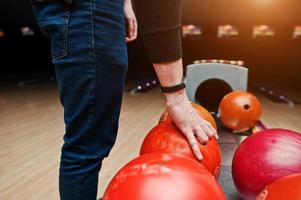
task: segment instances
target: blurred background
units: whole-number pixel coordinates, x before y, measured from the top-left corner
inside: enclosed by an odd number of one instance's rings
[[[48,38],[41,33],[34,19],[31,7],[30,0],[0,0],[0,199],[8,200],[13,199],[59,199],[57,183],[59,161],[64,129],[63,113],[56,85]],[[283,128],[301,132],[301,126],[301,0],[183,0],[182,31],[182,40],[184,68],[198,60],[219,63],[227,60],[236,61],[233,63],[248,68],[248,91],[257,96],[263,107],[261,121],[267,128]],[[120,120],[120,127],[117,141],[108,159],[104,161],[100,176],[102,181],[98,190],[100,198],[112,178],[123,165],[139,155],[139,149],[144,137],[157,123],[165,108],[165,99],[158,89],[158,81],[140,38],[128,45],[129,59],[129,67]],[[231,178],[232,157],[237,147],[246,136],[238,137],[230,131],[220,129],[219,133],[222,137],[219,143],[222,153],[222,169],[220,182],[229,200],[240,200]],[[222,97],[232,90],[225,82],[210,79],[199,86],[195,100],[217,116],[217,107]]]
[[[220,59],[243,60],[250,73],[249,80],[267,81],[292,87],[301,88],[301,2],[297,0],[230,0],[226,2],[222,0],[184,0],[182,25],[193,25],[198,27],[201,33],[193,36],[186,35],[183,39],[183,49],[185,66],[199,59]],[[0,7],[1,16],[0,21],[0,82],[14,82],[54,77],[54,69],[51,63],[49,47],[49,41],[39,30],[34,19],[29,0],[1,0]],[[140,39],[129,45],[129,70],[128,77],[138,81],[155,75],[153,71]],[[222,26],[226,29],[222,35]]]

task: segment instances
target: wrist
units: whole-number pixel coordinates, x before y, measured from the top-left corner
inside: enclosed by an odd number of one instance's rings
[[[186,85],[184,77],[181,82],[175,85],[167,87],[161,85],[161,92],[165,93],[166,94],[175,93],[182,90],[186,88]]]
[[[172,62],[157,63],[153,64],[157,75],[160,81],[161,86],[165,87],[169,87],[174,86],[180,83],[181,83],[183,76],[183,70],[182,61],[180,58],[179,60],[171,61]]]
[[[168,106],[177,105],[181,103],[187,99],[186,93],[185,89],[183,89],[176,92],[172,93],[165,93],[166,101],[166,105]]]

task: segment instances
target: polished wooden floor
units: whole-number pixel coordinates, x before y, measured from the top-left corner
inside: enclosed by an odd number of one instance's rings
[[[60,149],[64,129],[62,109],[59,102],[58,95],[55,84],[43,84],[45,85],[20,87],[14,86],[0,87],[0,199],[7,200],[14,199],[31,200],[52,200],[59,199],[58,194],[57,178]],[[139,147],[145,135],[157,122],[164,108],[164,99],[157,88],[147,93],[132,95],[125,91],[120,121],[120,128],[117,141],[110,155],[104,162],[100,177],[101,181],[99,187],[99,196],[101,196],[110,180],[120,167],[130,160],[138,155]],[[275,103],[264,97],[259,95],[259,97],[263,105],[264,111],[262,119],[268,127],[279,127],[286,128],[301,132],[301,105],[290,107],[284,104]],[[278,87],[279,90],[286,93],[301,102],[301,95],[300,91],[291,89]]]

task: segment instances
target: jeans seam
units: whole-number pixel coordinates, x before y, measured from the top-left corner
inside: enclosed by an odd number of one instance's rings
[[[68,7],[68,11],[65,14],[65,19],[66,21],[64,23],[64,28],[63,32],[64,30],[63,37],[63,49],[58,52],[57,53],[53,55],[53,60],[56,60],[61,58],[67,55],[67,48],[68,50],[67,46],[68,42],[67,43],[68,39],[68,28],[70,15],[70,11]]]
[[[84,167],[86,164],[86,153],[84,153],[83,158],[83,162],[82,162],[78,172],[79,172],[79,175],[76,176],[76,180],[75,193],[75,200],[79,200],[78,194],[78,190],[80,183],[79,181],[81,176],[80,174],[84,168]],[[65,44],[67,49],[67,37],[64,38],[66,38],[65,42],[66,42]],[[66,36],[68,36],[67,33],[68,35],[68,30],[64,33],[66,33]],[[69,20],[68,18],[68,23],[65,24],[68,25],[69,25]],[[70,15],[70,14],[68,11],[69,15]],[[71,16],[67,16],[69,17]],[[89,124],[89,121],[88,122]]]
[[[91,123],[92,120],[94,116],[95,97],[95,93],[96,83],[95,78],[96,80],[96,60],[95,47],[94,28],[93,12],[94,10],[93,1],[91,0],[89,1],[90,5],[90,9],[91,33],[91,52],[93,55],[93,65],[94,69],[93,70],[93,75],[89,78],[91,78],[93,83],[92,94],[92,98],[90,104],[91,108],[89,110],[89,114],[87,124]],[[78,197],[78,192],[79,180],[80,174],[78,177],[77,175],[76,186],[76,193],[75,200],[79,200]],[[78,170],[81,172],[86,164],[87,164],[86,157],[87,157],[85,152],[83,156],[83,162],[81,168]],[[89,135],[85,135],[86,137]]]
[[[92,107],[91,114],[89,118],[89,120],[92,120],[93,116],[94,118],[94,114],[93,110],[95,109],[95,97],[96,79],[96,56],[95,43],[94,26],[94,5],[92,0],[90,0],[91,14],[91,41],[92,47],[93,61],[93,68],[94,66],[93,73],[93,77],[92,77],[94,82],[93,86],[93,90],[92,95],[93,96],[92,101]]]
[[[87,123],[87,127],[89,123],[90,124],[94,116],[95,97],[95,93],[96,81],[95,82],[96,76],[96,64],[95,45],[94,32],[93,9],[93,1],[91,0],[89,1],[90,5],[90,9],[91,33],[91,51],[93,55],[93,65],[94,69],[93,70],[93,75],[89,78],[91,78],[93,83],[92,94],[92,98],[90,102],[91,109],[90,107],[89,111],[89,114]],[[79,172],[80,173],[81,173],[87,163],[87,153],[84,153],[82,158],[83,158],[82,166],[80,167]],[[81,175],[78,175],[76,181],[76,189],[75,200],[79,200],[78,197],[78,189],[80,182],[79,184],[79,179]],[[84,137],[89,137],[89,135],[85,135]]]
[[[70,13],[69,6],[68,8],[68,12],[66,13],[66,17],[67,23],[65,23],[64,42],[64,47],[65,55],[63,56],[66,56],[68,52],[67,51],[68,47],[67,49],[68,41],[68,31],[69,27],[68,29],[69,23]]]

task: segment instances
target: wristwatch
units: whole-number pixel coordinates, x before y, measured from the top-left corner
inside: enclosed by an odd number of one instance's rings
[[[178,84],[174,86],[166,87],[161,86],[161,92],[166,93],[173,93],[181,90],[185,88],[186,86],[186,80],[183,78],[181,82],[181,83]]]

